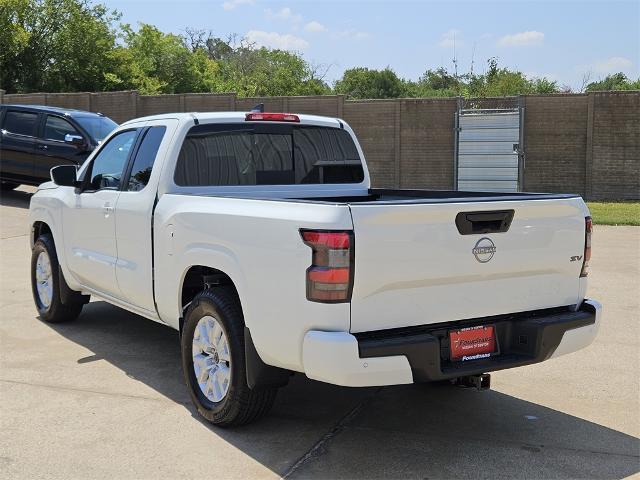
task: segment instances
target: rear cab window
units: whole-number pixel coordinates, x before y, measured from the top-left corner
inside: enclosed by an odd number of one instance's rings
[[[358,151],[350,134],[341,128],[300,125],[276,124],[206,124],[192,127],[186,136],[179,155],[174,176],[175,183],[180,186],[238,186],[261,185],[330,184],[361,183],[364,179],[364,170]]]
[[[6,132],[16,135],[31,136],[36,136],[39,115],[38,113],[15,110],[7,110],[4,117],[3,128]]]

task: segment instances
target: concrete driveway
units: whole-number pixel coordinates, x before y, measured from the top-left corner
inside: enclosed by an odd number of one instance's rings
[[[378,478],[623,478],[640,472],[640,227],[596,227],[589,295],[605,304],[605,318],[597,341],[586,350],[538,365],[492,374],[493,390],[486,392],[430,385],[417,385],[358,390],[324,385],[298,375],[280,393],[271,416],[256,424],[233,430],[220,430],[198,420],[182,381],[177,332],[99,301],[87,305],[77,323],[47,326],[36,317],[30,291],[27,211],[31,189],[3,193],[0,210],[0,478],[124,479],[129,478]]]

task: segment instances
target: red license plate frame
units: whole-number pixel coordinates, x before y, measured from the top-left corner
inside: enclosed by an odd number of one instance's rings
[[[469,361],[486,359],[499,353],[498,340],[496,333],[495,325],[491,324],[464,328],[449,331],[450,361]]]

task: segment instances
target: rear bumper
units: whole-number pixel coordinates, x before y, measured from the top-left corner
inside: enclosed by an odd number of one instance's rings
[[[577,311],[561,310],[551,310],[414,327],[361,333],[311,331],[306,334],[303,347],[303,359],[306,376],[313,379],[344,386],[374,386],[433,381],[483,373],[537,363],[584,348],[594,340],[599,327],[602,307],[597,301],[585,300]],[[453,329],[486,324],[494,324],[500,347],[500,355],[484,359],[465,362],[450,362],[448,347],[448,331]]]

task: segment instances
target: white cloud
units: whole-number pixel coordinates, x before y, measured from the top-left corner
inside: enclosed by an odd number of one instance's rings
[[[269,20],[274,20],[289,21],[293,23],[299,23],[302,19],[302,15],[296,14],[288,7],[285,7],[276,12],[275,12],[270,9],[265,10],[266,15]]]
[[[224,2],[223,1],[222,6],[225,11],[229,11],[234,9],[239,6],[244,5],[252,5],[254,4],[254,0],[228,0]]]
[[[460,37],[461,35],[461,31],[456,29],[451,29],[443,34],[442,35],[440,40],[438,43],[439,46],[443,48],[453,48],[454,46],[461,47],[463,43]]]
[[[605,60],[598,61],[591,65],[591,69],[597,73],[605,74],[614,73],[626,70],[633,66],[633,62],[627,58],[621,57],[611,57]]]
[[[285,50],[305,50],[309,45],[307,41],[291,34],[282,34],[275,32],[270,32],[255,30],[251,30],[245,35],[248,41],[257,45],[260,46]]]
[[[506,35],[502,37],[498,40],[498,46],[508,46],[506,47],[515,46],[528,46],[541,45],[544,40],[544,33],[536,31],[526,31],[518,33]]]
[[[364,40],[369,38],[372,36],[368,32],[358,31],[353,29],[349,29],[338,32],[332,34],[332,37],[336,39],[345,39]]]
[[[324,25],[319,22],[315,21],[310,21],[312,22],[307,23],[304,28],[306,31],[314,33],[318,33],[327,32],[328,30]]]

